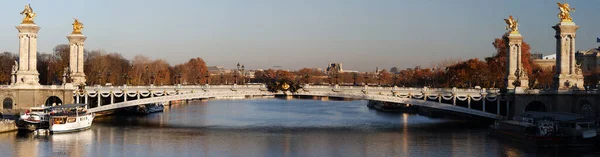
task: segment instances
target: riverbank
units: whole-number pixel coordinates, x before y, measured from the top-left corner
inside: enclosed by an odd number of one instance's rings
[[[8,120],[2,119],[4,120],[0,120],[0,133],[10,132],[15,131],[17,131],[17,126],[16,128],[15,121],[13,120]]]

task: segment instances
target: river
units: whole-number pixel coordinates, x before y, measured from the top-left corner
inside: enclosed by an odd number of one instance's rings
[[[586,150],[534,149],[488,137],[486,128],[481,126],[473,126],[465,122],[442,119],[435,119],[415,114],[392,113],[382,113],[368,108],[365,101],[337,101],[265,99],[245,99],[243,100],[221,100],[199,101],[166,107],[164,112],[143,116],[105,116],[96,118],[92,128],[85,131],[45,136],[22,135],[15,132],[0,134],[0,156],[141,156],[145,157],[158,156],[230,156],[249,157],[253,156],[314,157],[337,156],[349,157],[356,156],[456,156],[460,157],[473,156],[529,156],[533,155],[554,156],[599,156],[599,152]]]

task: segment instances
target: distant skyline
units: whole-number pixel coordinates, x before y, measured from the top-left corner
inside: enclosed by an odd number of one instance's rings
[[[546,55],[555,53],[554,31],[551,26],[559,23],[557,1],[539,0],[495,0],[491,1],[471,0],[378,0],[374,1],[356,0],[221,0],[217,1],[199,0],[127,0],[79,1],[57,0],[49,1],[31,0],[31,6],[37,14],[35,21],[41,28],[38,37],[38,52],[51,53],[55,45],[68,43],[66,37],[71,31],[74,16],[86,25],[82,32],[89,38],[85,44],[87,50],[102,49],[107,52],[117,52],[130,59],[137,55],[145,55],[153,59],[164,59],[173,65],[185,62],[193,57],[202,57],[208,65],[222,66],[233,69],[238,62],[245,65],[247,69],[266,69],[281,65],[284,69],[294,70],[305,67],[325,69],[330,62],[343,63],[344,69],[371,71],[377,67],[388,70],[392,67],[403,69],[417,66],[428,67],[445,59],[458,59],[481,58],[493,55],[495,51],[491,43],[506,31],[503,19],[511,15],[519,20],[519,29],[525,40],[531,45],[532,53],[542,53]],[[577,10],[571,14],[575,23],[580,26],[577,37],[577,50],[584,50],[597,47],[596,38],[600,36],[600,24],[598,9],[600,0],[568,0],[569,4]],[[0,1],[0,14],[2,18],[0,25],[0,51],[18,52],[18,42],[16,26],[20,24],[22,18],[19,14],[29,1],[13,1]]]

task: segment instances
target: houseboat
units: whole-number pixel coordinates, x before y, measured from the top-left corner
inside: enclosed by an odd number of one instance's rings
[[[59,106],[55,106],[51,108],[52,112],[50,112],[49,121],[49,131],[53,133],[71,132],[76,131],[88,129],[91,127],[94,117],[94,113],[87,112],[86,104],[67,104]]]
[[[529,111],[517,116],[516,116],[511,120],[500,120],[491,125],[489,133],[491,136],[514,141],[530,146],[537,147],[584,147],[593,146],[598,139],[597,134],[597,128],[595,119],[576,114],[569,113],[549,112],[533,112]]]

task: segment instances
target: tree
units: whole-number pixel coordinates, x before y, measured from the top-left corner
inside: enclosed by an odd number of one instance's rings
[[[489,68],[490,73],[486,76],[489,77],[489,81],[493,82],[492,87],[501,88],[506,86],[504,80],[506,73],[506,64],[507,48],[504,40],[500,38],[496,38],[492,44],[496,50],[496,54],[494,56],[485,58],[485,60]],[[532,59],[531,60],[530,45],[523,41],[521,49],[522,57],[521,55],[522,65],[524,70],[531,79],[532,73],[534,66]]]
[[[186,70],[188,70],[188,75],[186,75],[186,80],[190,81],[187,83],[192,84],[201,84],[201,82],[204,82],[204,77],[208,72],[208,70],[204,61],[201,57],[190,59],[186,64],[185,62]]]
[[[159,85],[169,84],[171,81],[171,75],[170,66],[166,61],[162,59],[159,59],[154,61],[149,65],[152,77],[154,77],[154,82],[152,83]]]
[[[131,77],[131,84],[134,85],[146,85],[150,84],[150,77],[151,73],[149,68],[148,66],[151,62],[151,60],[147,57],[142,55],[139,55],[135,56],[131,63],[132,67],[130,71],[129,70],[129,74]]]
[[[390,84],[392,78],[390,73],[389,72],[388,73],[385,69],[380,72],[379,71],[378,78],[379,84],[385,84],[383,85]]]
[[[2,52],[4,53],[0,54],[0,63],[4,63],[2,64],[0,64],[0,83],[3,84],[8,84],[10,83],[12,68],[17,58],[17,55],[9,52]]]
[[[312,69],[307,68],[303,68],[299,70],[297,70],[299,71],[295,74],[300,77],[302,81],[300,81],[306,84],[311,83],[310,79],[312,75],[311,76],[312,72]]]
[[[487,69],[486,63],[476,58],[470,59],[464,62],[459,63],[449,67],[447,73],[449,80],[448,80],[450,85],[455,87],[459,87],[463,88],[477,86],[477,85],[481,86],[483,82],[481,81],[483,76],[487,75],[485,69]]]

